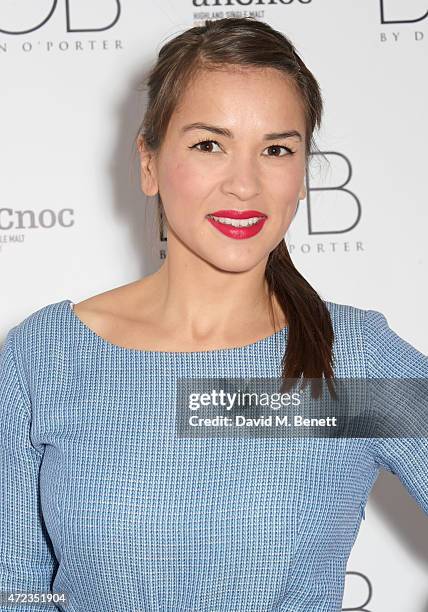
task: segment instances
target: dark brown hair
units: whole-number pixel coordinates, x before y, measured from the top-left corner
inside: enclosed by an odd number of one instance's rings
[[[300,97],[304,109],[306,133],[305,146],[306,163],[316,146],[313,135],[316,128],[320,127],[323,108],[322,96],[317,81],[297,53],[291,41],[283,34],[265,23],[249,17],[205,20],[205,25],[188,29],[163,45],[159,52],[157,61],[146,77],[148,92],[148,105],[136,138],[137,148],[141,137],[149,150],[156,152],[160,147],[170,119],[187,85],[200,69],[213,70],[226,68],[230,66],[247,66],[276,68],[286,75]],[[281,363],[282,368],[283,388],[290,388],[285,379],[311,378],[316,379],[333,379],[333,359],[332,350],[334,335],[329,310],[314,288],[310,285],[294,266],[283,238],[269,255],[265,273],[270,299],[270,313],[273,318],[272,297],[274,293],[287,320],[288,332],[287,348]],[[158,193],[158,219],[160,232],[162,235],[164,214],[162,201]],[[312,389],[317,397],[320,380],[312,382]]]

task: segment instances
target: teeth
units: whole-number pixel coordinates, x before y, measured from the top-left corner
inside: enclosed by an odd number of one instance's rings
[[[261,219],[260,217],[256,217],[245,219],[233,219],[222,217],[217,217],[213,215],[207,215],[208,217],[226,225],[231,225],[235,227],[249,227],[258,223]]]

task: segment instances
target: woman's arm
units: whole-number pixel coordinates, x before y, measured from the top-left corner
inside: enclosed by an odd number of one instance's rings
[[[38,482],[42,454],[31,445],[30,434],[31,417],[29,395],[24,393],[17,367],[15,348],[15,326],[8,333],[0,352],[0,592],[19,592],[32,593],[37,592],[50,593],[57,562],[52,550],[49,538],[46,533],[40,508]],[[7,610],[43,612],[56,607],[39,604],[21,604],[10,606],[0,601],[0,611]]]
[[[365,319],[365,343],[368,377],[383,379],[382,383],[385,393],[376,395],[376,408],[379,413],[394,422],[399,437],[379,437],[374,439],[373,451],[376,460],[380,466],[396,475],[424,512],[428,514],[428,418],[428,357],[411,345],[389,327],[386,317],[377,311],[367,309]],[[372,388],[376,394],[377,387],[375,381]],[[412,385],[412,379],[418,379]],[[400,427],[404,435],[400,436]]]

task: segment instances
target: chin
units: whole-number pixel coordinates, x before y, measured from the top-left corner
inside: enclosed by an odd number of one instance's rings
[[[209,258],[205,260],[217,269],[227,272],[236,272],[236,273],[249,271],[259,264],[262,258],[249,257],[242,256],[240,257],[219,257]]]

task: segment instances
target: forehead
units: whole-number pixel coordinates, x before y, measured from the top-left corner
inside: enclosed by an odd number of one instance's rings
[[[272,128],[274,122],[279,129],[290,127],[304,129],[304,112],[301,98],[291,77],[276,69],[267,67],[223,66],[219,69],[205,68],[199,69],[185,87],[180,100],[171,117],[172,127],[191,121],[220,121],[227,122],[227,127],[250,125],[262,128]]]

